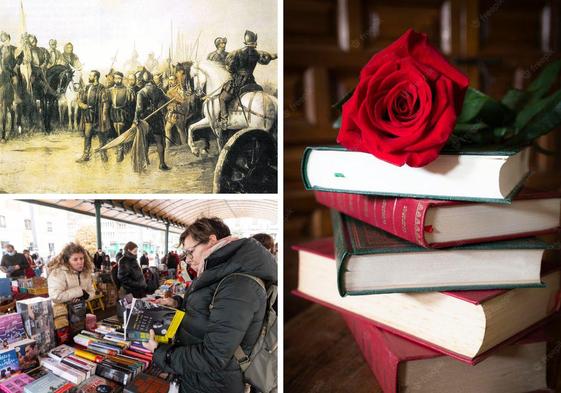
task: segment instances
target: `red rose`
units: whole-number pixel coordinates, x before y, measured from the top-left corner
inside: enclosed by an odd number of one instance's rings
[[[456,119],[461,110],[465,92],[468,86],[468,78],[451,65],[438,50],[429,44],[426,35],[417,33],[410,28],[405,34],[387,48],[375,54],[362,70],[359,82],[351,98],[343,105],[342,122],[337,141],[347,149],[370,153],[383,160],[398,166],[406,164],[415,168],[426,165],[435,159],[453,131]]]

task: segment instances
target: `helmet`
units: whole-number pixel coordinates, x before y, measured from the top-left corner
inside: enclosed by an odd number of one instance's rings
[[[217,37],[216,39],[215,37],[214,44],[216,48],[217,46],[217,49],[221,42],[222,43],[226,44],[227,42],[227,38],[225,37]]]
[[[244,44],[248,46],[256,46],[257,44],[257,34],[248,30],[247,29],[244,35]]]
[[[149,71],[145,70],[140,73],[140,77],[139,79],[143,81],[145,83],[152,82],[153,80],[152,74]]]
[[[55,39],[50,39],[49,41],[49,45],[52,46],[54,45],[55,47],[57,44],[57,40]]]
[[[118,76],[122,78],[124,77],[123,73],[119,71],[114,71],[113,74],[114,76]]]
[[[7,33],[3,31],[0,34],[0,40],[3,42],[5,42],[10,39],[10,35]]]
[[[69,42],[65,44],[64,48],[65,52],[69,52],[69,53],[73,52],[73,44],[70,42]]]

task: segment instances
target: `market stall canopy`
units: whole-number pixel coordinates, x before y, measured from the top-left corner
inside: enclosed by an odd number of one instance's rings
[[[165,230],[166,224],[169,223],[169,231],[177,233],[182,233],[184,227],[200,216],[216,216],[223,219],[246,218],[256,218],[270,221],[272,225],[277,225],[277,202],[273,200],[203,200],[181,199],[159,199],[127,200],[105,199],[99,200],[101,217],[104,218],[159,230]],[[60,199],[58,200],[25,200],[23,201],[65,210],[77,213],[95,216],[95,199]]]

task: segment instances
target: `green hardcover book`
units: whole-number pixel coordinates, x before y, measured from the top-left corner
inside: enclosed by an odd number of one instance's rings
[[[544,250],[558,248],[558,244],[551,244],[536,238],[528,238],[467,245],[444,249],[429,249],[418,246],[332,209],[332,218],[337,266],[338,288],[341,296],[404,292],[445,291],[499,289],[522,287],[544,287],[540,280]]]
[[[512,198],[520,189],[529,174],[529,149],[494,151],[471,150],[458,153],[442,153],[437,159],[426,166],[417,168],[405,165],[400,167],[385,162],[368,153],[349,151],[341,147],[307,147],[304,153],[301,170],[305,187],[310,190],[367,194],[389,196],[499,203],[510,203]]]

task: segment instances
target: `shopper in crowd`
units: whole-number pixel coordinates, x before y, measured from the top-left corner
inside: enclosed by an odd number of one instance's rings
[[[109,255],[107,254],[105,254],[103,259],[102,268],[105,271],[110,271],[111,267],[111,260]]]
[[[25,269],[25,273],[24,273],[26,278],[31,278],[35,277],[35,269],[36,267],[34,262],[32,258],[31,259],[30,251],[26,249],[22,251],[25,258],[28,265],[29,266]]]
[[[149,261],[148,254],[145,250],[143,253],[143,254],[140,259],[140,263],[141,267],[148,267],[149,265]]]
[[[38,253],[33,253],[31,256],[32,260],[33,259],[35,266],[35,274],[38,278],[39,277],[42,275],[44,262],[43,261],[43,260],[39,255]]]
[[[96,293],[93,286],[93,275],[94,267],[91,258],[85,249],[81,245],[74,243],[68,243],[62,250],[48,265],[48,275],[47,279],[49,296],[53,303],[53,309],[55,318],[62,315],[67,315],[67,302],[76,303],[87,300]]]
[[[115,285],[117,289],[117,291],[119,291],[121,286],[119,281],[118,278],[118,266],[119,266],[117,262],[111,262],[111,276],[112,280]]]
[[[96,270],[101,270],[104,260],[105,254],[100,247],[96,252],[93,257],[93,262]]]
[[[179,261],[179,257],[175,251],[170,251],[167,256],[167,260],[168,278],[172,279],[176,279],[176,274],[177,268]]]
[[[125,245],[123,257],[118,261],[118,277],[121,287],[121,295],[123,296],[130,293],[136,298],[141,298],[145,296],[146,288],[146,283],[141,269],[137,260],[138,246],[133,242],[129,242]]]
[[[277,282],[277,270],[272,255],[255,240],[250,238],[239,239],[231,235],[230,230],[220,218],[200,218],[186,228],[179,240],[191,266],[199,276],[193,281],[183,299],[179,297],[161,299],[158,303],[183,309],[189,317],[184,318],[172,345],[158,345],[151,330],[151,340],[144,345],[154,352],[154,365],[179,377],[181,392],[243,393],[245,388],[239,363],[233,355],[239,346],[246,355],[250,353],[260,334],[267,306],[267,295],[263,287],[252,278],[231,273],[242,273],[259,278],[267,285]],[[215,294],[213,308],[209,305]]]
[[[263,245],[269,252],[274,255],[275,248],[275,244],[274,239],[271,235],[264,233],[259,233],[252,236],[252,238],[253,238]]]
[[[5,253],[2,258],[0,262],[0,267],[6,274],[7,272],[7,277],[12,279],[23,278],[25,277],[25,271],[29,266],[27,261],[23,254],[17,252],[13,245],[9,244],[5,246]]]
[[[118,264],[120,260],[123,256],[123,249],[119,249],[119,250],[116,255],[116,261]]]

